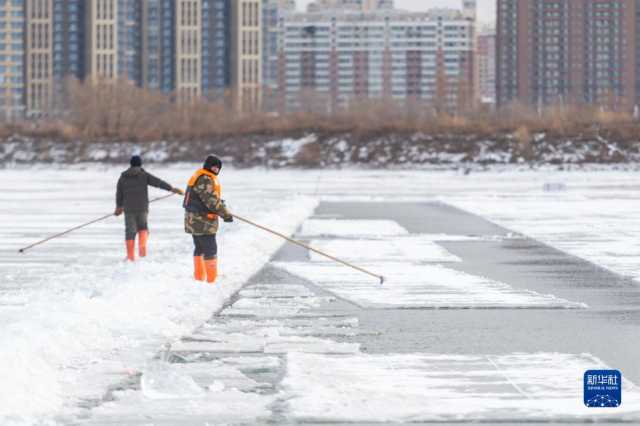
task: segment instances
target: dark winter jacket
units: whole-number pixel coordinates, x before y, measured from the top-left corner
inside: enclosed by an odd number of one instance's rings
[[[122,173],[117,184],[116,201],[116,207],[123,208],[125,212],[144,212],[148,211],[149,202],[148,193],[148,186],[160,188],[168,191],[172,191],[172,186],[160,179],[150,174],[140,167],[132,167]]]

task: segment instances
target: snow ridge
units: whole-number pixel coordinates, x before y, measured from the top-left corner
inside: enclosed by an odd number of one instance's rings
[[[100,400],[107,387],[139,371],[163,343],[188,333],[208,318],[258,270],[282,244],[281,240],[243,224],[233,224],[219,234],[221,275],[216,287],[192,282],[191,242],[187,235],[177,229],[153,237],[151,257],[134,264],[114,263],[109,257],[52,266],[44,270],[37,285],[46,289],[31,297],[15,320],[0,330],[0,377],[0,423],[34,424],[54,417],[62,422],[77,414],[82,407],[90,407]],[[317,204],[317,200],[307,197],[292,197],[266,203],[261,200],[261,213],[254,213],[254,220],[291,235],[302,221],[311,214]],[[251,203],[241,199],[238,211],[249,211]],[[178,213],[181,209],[177,203],[172,208]]]

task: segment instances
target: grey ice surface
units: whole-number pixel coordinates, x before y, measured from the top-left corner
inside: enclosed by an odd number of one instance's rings
[[[463,260],[447,267],[507,283],[517,289],[525,289],[586,303],[589,309],[381,309],[363,308],[330,293],[299,276],[292,275],[269,264],[250,280],[228,306],[180,342],[166,356],[169,363],[211,365],[209,376],[220,370],[220,378],[230,380],[245,392],[274,396],[269,415],[256,420],[261,424],[298,424],[287,414],[286,403],[277,397],[286,368],[286,351],[291,350],[322,354],[349,353],[355,349],[368,354],[421,353],[457,355],[552,352],[575,354],[589,353],[622,372],[624,377],[640,384],[640,343],[637,336],[640,323],[640,290],[632,281],[525,237],[512,236],[509,231],[476,216],[440,203],[360,203],[324,202],[316,209],[316,216],[350,219],[380,219],[395,220],[412,233],[463,235],[485,237],[474,240],[438,243]],[[224,418],[155,416],[141,413],[122,413],[88,417],[89,424],[201,424],[223,422],[235,424],[256,424]],[[310,258],[305,249],[285,244],[272,260],[279,262],[306,261]],[[499,424],[523,424],[525,418]],[[172,413],[172,400],[166,400],[167,411]],[[196,375],[202,382],[207,380],[207,374]]]

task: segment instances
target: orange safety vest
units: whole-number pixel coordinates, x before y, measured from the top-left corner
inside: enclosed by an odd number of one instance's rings
[[[221,186],[215,174],[205,169],[198,169],[188,182],[183,205],[188,211],[199,213],[206,213],[208,219],[212,220],[216,219],[218,215],[209,211],[209,209],[192,190],[193,187],[201,176],[206,175],[212,179],[215,193],[218,200],[221,200]]]

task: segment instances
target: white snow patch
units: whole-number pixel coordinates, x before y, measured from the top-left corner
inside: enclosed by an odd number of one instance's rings
[[[293,335],[327,335],[331,334],[342,335],[354,335],[357,331],[358,323],[358,319],[354,317],[327,317],[307,318],[295,317],[293,318],[265,319],[264,318],[254,319],[236,318],[206,323],[195,332],[192,337],[212,340],[219,337],[219,333],[242,333],[246,334],[258,331],[266,336],[275,329],[280,336]]]
[[[215,332],[211,331],[198,333],[190,336],[189,340],[181,340],[174,343],[171,348],[172,351],[179,352],[236,353],[284,353],[292,351],[322,353],[356,353],[359,349],[360,345],[356,343],[343,343],[308,335],[300,335],[293,330],[275,327],[258,327],[240,332]]]
[[[275,395],[244,392],[236,389],[226,389],[221,382],[214,382],[206,390],[203,396],[195,398],[187,398],[173,399],[169,405],[166,399],[155,399],[147,398],[143,393],[130,390],[116,393],[116,401],[105,403],[92,410],[91,424],[129,425],[134,424],[146,425],[200,424],[208,424],[207,419],[216,424],[255,424],[262,418],[267,418],[271,413],[269,406],[276,400]]]
[[[584,421],[609,418],[640,421],[640,391],[629,381],[623,380],[623,404],[615,409],[586,408],[582,400],[582,381],[585,370],[604,366],[600,360],[589,354],[569,354],[547,353],[484,356],[411,354],[331,356],[311,354],[291,353],[287,355],[287,373],[283,383],[289,411],[296,420],[312,422],[376,422],[461,421],[465,422],[536,421]]]
[[[269,383],[262,383],[248,377],[245,372],[258,368],[276,370],[280,365],[280,359],[272,357],[254,357],[251,362],[246,358],[235,359],[222,358],[206,362],[168,363],[161,361],[151,361],[142,373],[141,382],[141,390],[145,397],[153,399],[165,399],[198,398],[205,396],[205,391],[215,389],[221,390],[228,389],[236,389],[246,392],[254,391],[271,387]]]
[[[0,292],[0,318],[4,324],[0,332],[0,423],[17,422],[41,422],[59,415],[73,416],[79,413],[78,401],[102,397],[107,387],[127,377],[130,371],[140,370],[148,359],[153,357],[161,344],[190,332],[205,320],[262,267],[282,244],[281,240],[242,224],[224,225],[219,234],[221,275],[215,287],[194,282],[192,278],[192,240],[183,231],[183,210],[177,197],[152,205],[150,219],[151,231],[149,257],[133,264],[123,262],[124,251],[122,218],[112,218],[38,248],[25,255],[18,255],[12,247],[2,249],[0,260],[2,286],[15,286],[23,291],[22,306],[3,307],[5,292]],[[2,191],[2,205],[0,238],[11,237],[23,244],[34,241],[51,232],[71,227],[112,210],[114,186],[120,171],[114,169],[101,170],[97,167],[90,170],[41,171],[27,179],[14,179],[11,184],[29,182],[18,191]],[[258,203],[262,208],[253,218],[288,235],[313,211],[318,202],[309,198],[250,194],[239,191],[235,194],[227,192],[238,212],[252,211]],[[187,179],[193,168],[166,170],[158,175],[177,186]],[[19,212],[37,211],[45,204],[52,217],[21,216]],[[21,264],[19,270],[9,269],[6,265]],[[15,291],[7,302],[17,301]],[[4,172],[21,176],[25,172]],[[151,196],[165,194],[152,191]]]
[[[191,376],[183,374],[171,368],[171,365],[163,362],[151,362],[145,369],[142,374],[141,381],[141,390],[144,396],[151,399],[199,398],[204,396],[205,392],[203,388],[198,385]]]
[[[268,343],[265,347],[264,352],[273,354],[278,353],[302,352],[307,353],[338,354],[347,354],[358,353],[360,350],[360,343],[335,342],[330,340],[310,337],[302,337],[290,336],[288,338]]]
[[[544,295],[533,291],[516,289],[508,284],[450,269],[440,265],[422,265],[388,262],[365,263],[358,265],[375,273],[384,275],[387,279],[383,285],[379,284],[376,279],[359,272],[338,264],[321,262],[276,262],[274,265],[323,287],[337,295],[360,305],[368,307],[453,308],[586,308],[586,304],[569,301],[552,295]]]
[[[316,295],[304,285],[280,283],[278,284],[258,284],[245,288],[238,293],[243,298],[262,298],[266,297],[270,298],[287,297],[313,297]]]
[[[139,368],[157,352],[159,344],[188,332],[210,314],[224,294],[212,294],[210,287],[195,287],[191,281],[190,242],[182,232],[182,209],[171,199],[151,207],[151,258],[131,268],[120,263],[123,256],[121,219],[113,219],[51,242],[21,257],[14,253],[19,247],[112,210],[114,185],[124,167],[90,165],[7,168],[1,171],[0,188],[0,255],[0,319],[2,323],[0,357],[0,422],[7,425],[16,419],[3,416],[13,413],[24,419],[37,412],[47,417],[62,412],[65,399],[71,405],[81,396],[102,396],[107,385],[120,380],[132,368]],[[257,219],[286,232],[297,218],[296,203],[282,198],[294,192],[336,201],[422,202],[432,200],[450,202],[557,248],[622,274],[637,277],[640,259],[637,173],[633,166],[625,170],[597,167],[559,172],[554,166],[532,171],[528,166],[499,168],[466,176],[456,171],[365,170],[289,171],[226,169],[222,177],[225,196],[242,212],[254,211]],[[255,256],[267,259],[279,242],[252,230],[234,243],[242,226],[235,224],[221,231],[221,282],[239,283],[252,267]],[[149,171],[180,187],[199,164],[150,166]],[[228,408],[214,404],[229,402],[229,415],[242,415],[244,409],[253,410],[253,402],[230,398],[213,398],[205,408],[200,401],[196,409],[218,409],[221,423]],[[568,191],[561,193],[543,193],[544,182],[565,181]],[[282,319],[283,324],[315,323],[319,318]],[[139,416],[144,419],[162,405],[144,407]],[[475,239],[479,237],[438,236],[434,241],[450,241],[454,238]],[[327,317],[327,324],[335,324],[352,318]],[[130,411],[135,415],[138,409],[133,401]],[[264,239],[272,243],[257,245]],[[152,196],[164,194],[152,190]]]
[[[225,336],[225,341],[201,341],[183,340],[175,342],[172,346],[172,350],[177,352],[210,353],[250,354],[253,353],[262,353],[264,349],[264,343],[256,339],[247,341],[245,335],[240,335],[232,336]]]
[[[248,312],[252,310],[260,311],[265,309],[269,310],[273,310],[293,308],[297,308],[301,311],[306,309],[319,307],[326,303],[332,302],[335,298],[328,296],[314,296],[308,295],[305,297],[283,297],[241,298],[233,304],[232,308],[227,310],[245,310]]]
[[[346,239],[316,240],[312,241],[311,246],[334,256],[351,262],[379,260],[401,262],[458,262],[462,261],[443,247],[435,243],[430,236],[420,236],[392,237],[382,240],[365,239],[351,240]],[[310,252],[311,261],[327,261],[327,258],[314,252]]]
[[[281,358],[274,356],[251,357],[233,356],[222,358],[219,360],[225,365],[233,366],[244,372],[251,372],[267,370],[276,370],[281,366],[282,362]]]
[[[636,215],[638,191],[622,187],[599,190],[585,190],[578,187],[570,191],[545,193],[538,190],[516,196],[511,194],[503,196],[477,194],[473,197],[446,197],[447,201],[458,207],[482,216],[502,226],[526,235],[567,253],[579,257],[617,273],[640,280],[638,269],[640,262],[640,244],[638,240],[640,221]]]
[[[353,322],[346,322],[342,319],[332,320],[320,317],[312,321],[299,317],[306,315],[319,315],[314,310],[335,299],[327,296],[301,297],[281,297],[280,293],[278,297],[242,297],[230,307],[224,310],[220,320],[206,323],[190,336],[174,343],[171,349],[175,352],[253,353],[284,353],[292,351],[330,353],[353,353],[359,351],[359,344],[341,343],[318,337],[318,335],[346,336],[352,334],[349,329]],[[299,292],[299,286],[291,285],[274,286],[283,289],[289,288],[295,293]],[[253,291],[268,290],[269,285],[257,284]],[[253,319],[260,316],[261,320]]]
[[[318,137],[315,135],[309,135],[299,139],[286,139],[279,141],[270,142],[268,146],[272,148],[279,147],[281,150],[283,156],[288,159],[293,159],[300,151],[305,145],[316,142]]]
[[[408,231],[396,222],[389,220],[351,220],[329,219],[310,219],[305,221],[299,233],[298,234],[305,237],[346,237],[353,238],[376,237],[388,236],[407,235]]]
[[[189,336],[174,343],[171,349],[175,352],[254,353],[284,353],[292,351],[328,353],[356,353],[359,349],[359,344],[341,343],[319,337],[353,335],[353,325],[357,325],[357,318],[349,320],[320,317],[325,312],[319,310],[336,299],[331,296],[316,295],[304,286],[289,284],[254,284],[240,293],[241,297],[212,321],[205,323]],[[317,316],[312,320],[303,317],[306,315]],[[243,297],[242,292],[250,292],[250,297]],[[299,296],[304,292],[304,297]]]

